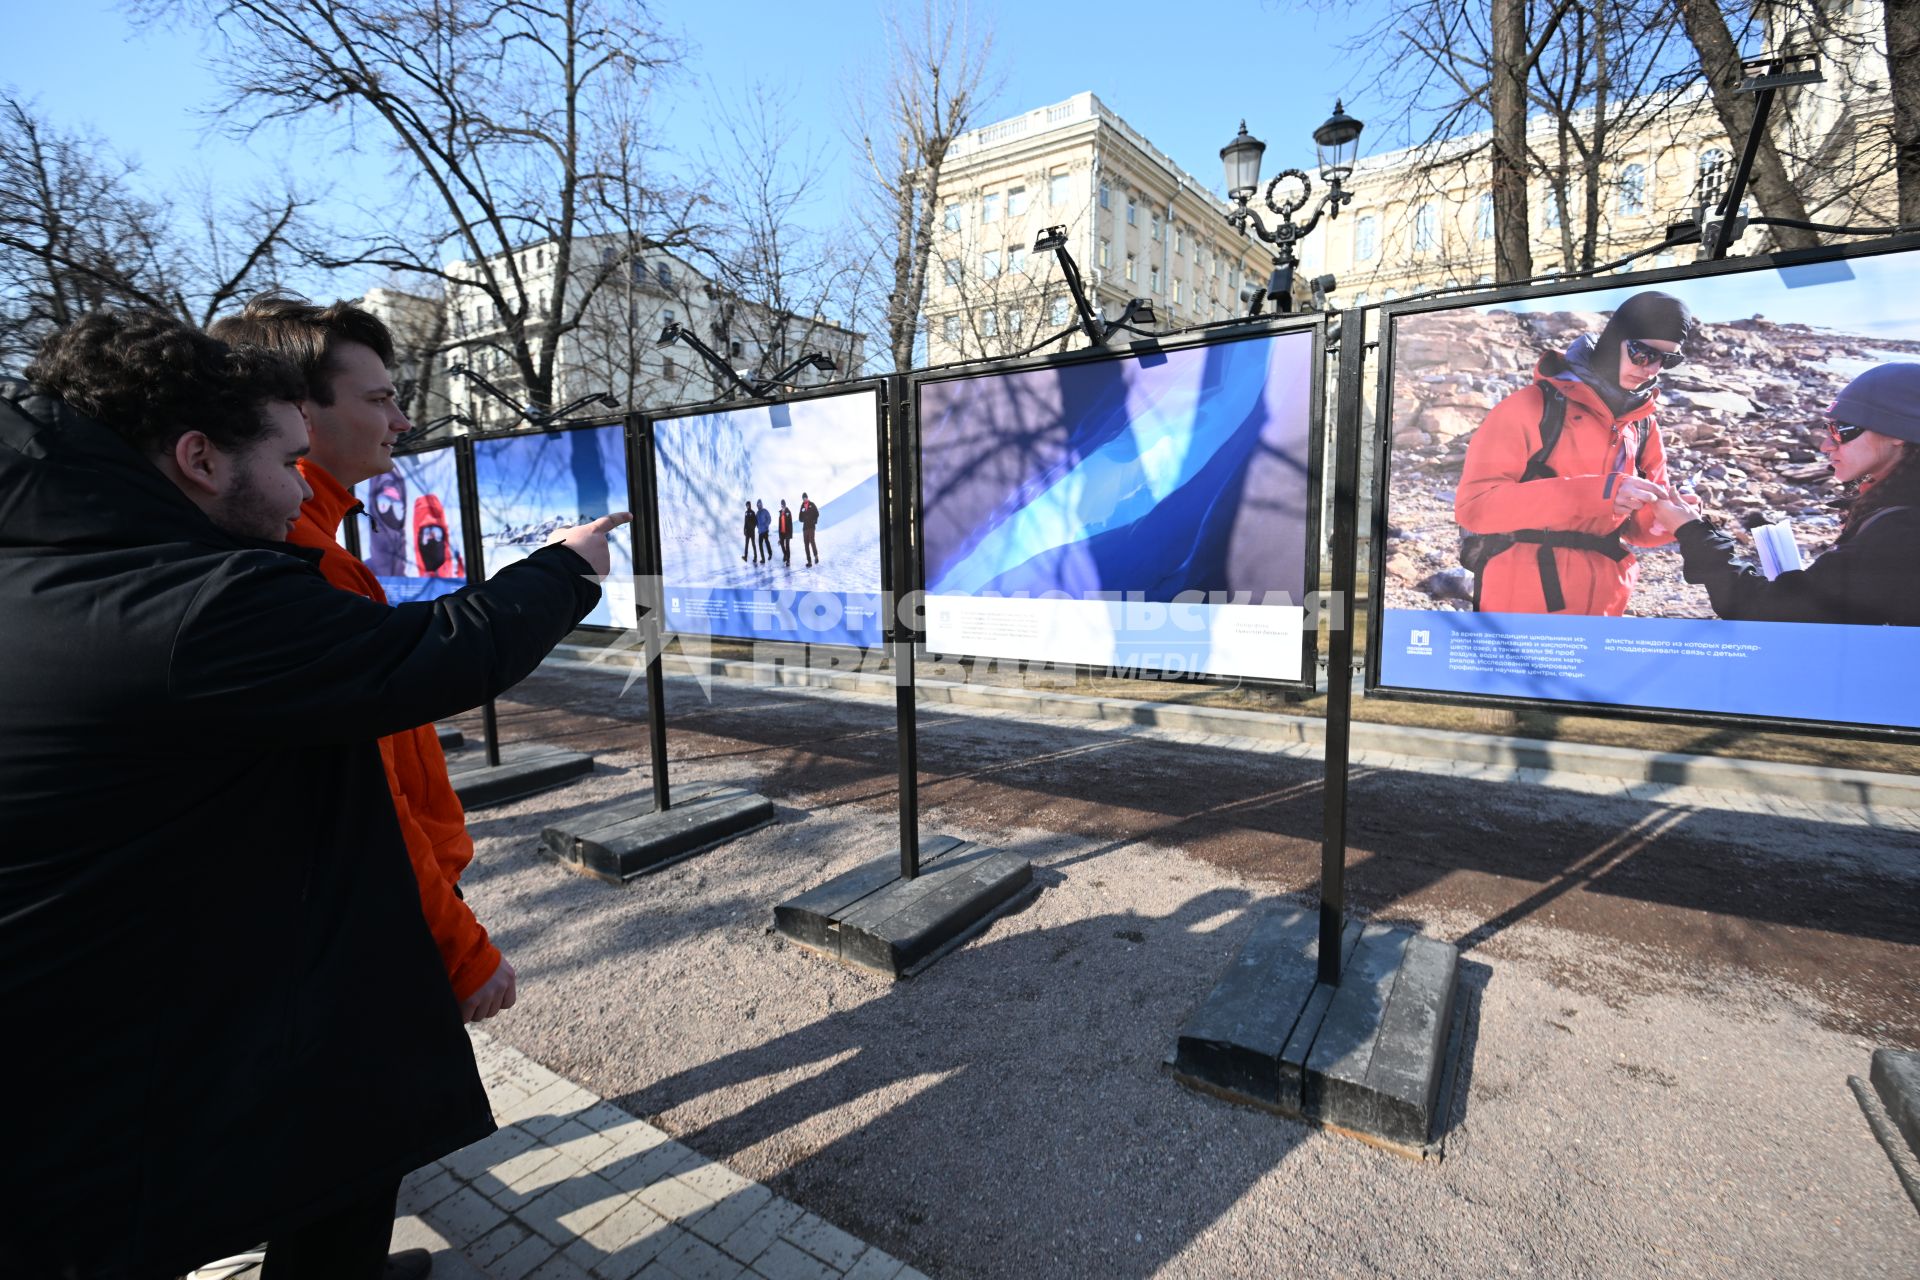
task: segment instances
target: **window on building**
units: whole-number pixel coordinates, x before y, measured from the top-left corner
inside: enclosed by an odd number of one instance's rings
[[[1098,246],[1097,259],[1098,266],[1103,269],[1110,269],[1111,247],[1109,240],[1101,239]]]
[[[1068,199],[1069,178],[1067,172],[1058,172],[1050,175],[1048,181],[1048,202],[1050,206],[1060,206],[1065,204]]]
[[[960,260],[953,258],[943,259],[943,278],[948,286],[958,287],[962,283],[963,269]]]
[[[1111,205],[1110,200],[1110,189],[1107,183],[1100,183],[1098,190],[1098,203],[1100,208],[1105,209],[1110,209]]]
[[[1183,254],[1186,250],[1186,234],[1184,226],[1175,226],[1174,235],[1173,252]]]
[[[1024,308],[1014,305],[1007,310],[1007,326],[1010,333],[1016,335],[1023,333],[1025,321]]]
[[[1438,248],[1438,213],[1431,201],[1419,205],[1415,212],[1413,244],[1415,253],[1432,253]]]
[[[1558,230],[1562,225],[1563,219],[1562,196],[1558,187],[1548,187],[1543,202],[1543,228],[1547,230]]]
[[[1355,228],[1355,248],[1354,253],[1356,261],[1372,261],[1378,254],[1378,226],[1376,218],[1371,214],[1360,217],[1357,221]]]
[[[942,334],[944,342],[950,347],[958,347],[961,335],[961,327],[959,315],[949,315],[944,318],[942,325]]]
[[[1070,300],[1065,297],[1056,297],[1049,302],[1049,325],[1056,327],[1065,327],[1070,321],[1071,307]]]
[[[1134,197],[1130,194],[1127,199],[1125,214],[1126,225],[1132,226],[1137,225],[1137,205]]]
[[[1214,279],[1218,279],[1221,273],[1221,260],[1217,246],[1209,245],[1208,251],[1209,267],[1210,274]]]
[[[1172,281],[1171,288],[1171,301],[1176,304],[1181,303],[1183,298],[1183,282],[1177,278]]]
[[[1645,213],[1646,182],[1645,167],[1634,162],[1620,169],[1617,211],[1621,216],[1638,216]]]
[[[677,377],[678,373],[677,367],[675,362],[671,357],[663,358],[663,376],[668,379],[673,379]]]
[[[657,282],[661,287],[671,289],[673,282],[673,278],[669,265],[660,262],[655,269],[655,277]]]
[[[1150,218],[1150,239],[1156,242],[1162,240],[1162,221],[1160,215],[1154,213]]]
[[[989,337],[997,336],[999,331],[998,324],[998,315],[995,309],[988,307],[981,312],[981,319],[980,328],[983,335]]]
[[[743,343],[738,340],[732,340],[729,345],[730,355],[735,358],[742,357],[744,353]]]
[[[1369,301],[1369,294],[1362,292],[1355,296],[1352,305],[1356,308],[1363,307],[1367,305]]]
[[[1017,186],[1009,189],[1007,193],[1007,213],[1010,218],[1024,215],[1027,211],[1028,203],[1027,189],[1023,186]]]
[[[1382,302],[1389,302],[1398,298],[1397,289],[1389,288],[1382,293]]]
[[[1136,278],[1136,261],[1134,256],[1130,254],[1125,257],[1123,273],[1124,279],[1129,282],[1133,282]]]
[[[1001,254],[997,251],[986,251],[981,254],[981,274],[986,278],[991,279],[996,277],[1000,274],[1001,266]]]
[[[1024,273],[1027,269],[1027,249],[1023,246],[1009,246],[1008,253],[1008,271],[1015,273]]]
[[[1230,291],[1239,288],[1241,270],[1237,264],[1229,268],[1228,277],[1228,287]]]
[[[1730,176],[1728,153],[1716,147],[1704,151],[1699,157],[1697,173],[1696,201],[1711,210],[1716,207],[1725,194]]]
[[[1475,276],[1474,285],[1486,285],[1492,283],[1492,275],[1485,273],[1481,273]]]
[[[672,310],[665,310],[661,313],[663,326],[675,324],[677,321],[676,313]]]
[[[615,248],[609,246],[602,248],[601,255],[602,264],[610,264],[614,262],[618,253]]]
[[[990,193],[982,196],[981,203],[981,220],[983,224],[996,222],[1000,219],[1001,197],[999,193]]]
[[[943,225],[946,231],[956,232],[962,230],[962,222],[961,205],[957,202],[950,201],[944,205],[943,214]]]
[[[1494,201],[1491,193],[1484,193],[1478,197],[1475,224],[1475,235],[1476,241],[1484,242],[1494,240]]]
[[[1149,281],[1151,292],[1158,293],[1162,292],[1161,279],[1161,272],[1159,266],[1150,266]]]

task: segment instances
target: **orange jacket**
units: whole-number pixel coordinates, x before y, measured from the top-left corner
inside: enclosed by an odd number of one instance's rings
[[[1597,392],[1569,372],[1557,354],[1541,360],[1534,384],[1508,395],[1490,411],[1470,440],[1455,503],[1457,523],[1474,533],[1503,533],[1532,529],[1612,535],[1623,523],[1613,506],[1612,487],[1619,476],[1639,474],[1657,484],[1666,484],[1666,458],[1657,433],[1648,441],[1641,471],[1634,468],[1642,431],[1651,431],[1657,394],[1617,420]],[[1632,556],[1616,561],[1599,552],[1572,548],[1552,549],[1568,614],[1624,615],[1637,577],[1637,562]],[[1480,607],[1483,612],[1547,613],[1536,544],[1518,543],[1487,562],[1480,583]],[[1545,403],[1540,381],[1550,381],[1568,398],[1565,426],[1547,462],[1553,476],[1520,483],[1529,460],[1541,444],[1540,422]],[[1653,546],[1673,541],[1670,533],[1653,533],[1653,510],[1649,505],[1630,518],[1620,540],[1632,545]]]
[[[454,891],[459,877],[473,857],[473,844],[465,826],[464,811],[452,787],[434,725],[427,725],[381,739],[379,744],[396,813],[420,891],[422,909],[456,997],[463,1000],[480,988],[498,967],[501,957],[470,908]],[[357,503],[351,493],[321,467],[304,460],[298,465],[315,494],[303,507],[289,541],[322,552],[321,572],[333,586],[385,604],[385,594],[372,572],[337,543],[336,536],[342,519]]]

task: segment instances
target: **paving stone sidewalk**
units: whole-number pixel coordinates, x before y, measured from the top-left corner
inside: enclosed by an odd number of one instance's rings
[[[433,1253],[433,1280],[928,1280],[922,1273],[687,1147],[477,1029],[469,1033],[500,1131],[409,1176],[401,1190],[392,1248],[426,1247]],[[257,1280],[258,1269],[249,1267],[231,1280]]]
[[[423,1246],[435,1251],[435,1280],[829,1280],[927,1280],[920,1272],[679,1143],[484,1033],[474,1031],[474,1048],[500,1129],[495,1135],[409,1177],[401,1192],[393,1247]]]

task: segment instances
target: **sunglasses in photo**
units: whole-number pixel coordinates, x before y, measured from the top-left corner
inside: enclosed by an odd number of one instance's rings
[[[1658,363],[1662,368],[1671,369],[1676,367],[1684,361],[1684,354],[1678,351],[1670,352],[1663,351],[1637,339],[1627,338],[1624,344],[1630,360],[1638,366],[1645,367]]]
[[[1862,426],[1845,424],[1829,420],[1824,425],[1828,435],[1836,445],[1845,444],[1857,438],[1869,428]]]

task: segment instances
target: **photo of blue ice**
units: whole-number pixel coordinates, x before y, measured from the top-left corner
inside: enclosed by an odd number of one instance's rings
[[[391,470],[353,487],[363,509],[358,530],[362,559],[378,579],[391,604],[430,599],[455,592],[466,585],[464,530],[454,449],[445,447],[394,457]]]
[[[746,638],[814,639],[824,643],[878,643],[878,632],[802,636],[795,627],[754,620],[751,597],[825,593],[862,608],[882,590],[876,391],[866,390],[772,405],[746,406],[656,421],[653,425],[658,483],[663,575],[673,628]],[[772,558],[761,562],[745,540],[744,515],[748,504],[763,504],[772,516]],[[807,566],[800,517],[803,494],[820,509],[815,533],[820,562]],[[781,552],[778,535],[780,501],[785,500],[794,520],[790,561]],[[694,592],[708,602],[700,618],[672,606]]]
[[[1099,592],[1138,592],[1148,601],[1170,601],[1184,591],[1230,592],[1259,604],[1282,593],[1296,606],[1304,598],[1312,339],[1303,332],[1128,358],[928,383],[920,389],[927,588],[930,593],[963,595],[1062,592],[1081,599]]]
[[[556,530],[630,508],[624,426],[614,425],[475,441],[474,448],[478,509],[485,572],[490,576],[544,547]],[[637,622],[631,585],[634,568],[632,529],[627,525],[610,536],[611,566],[606,592],[582,625],[633,627]]]

